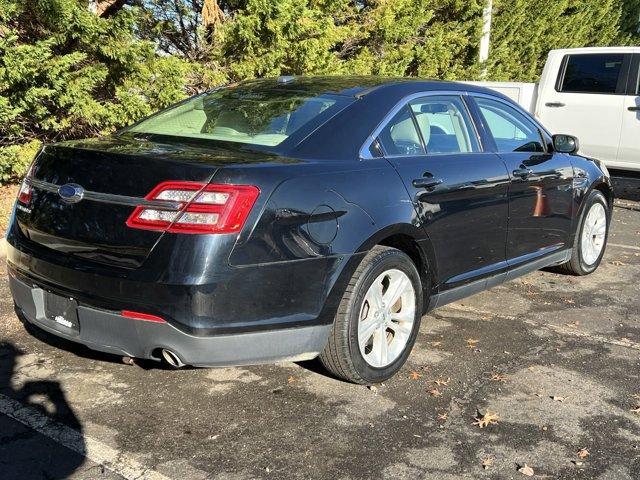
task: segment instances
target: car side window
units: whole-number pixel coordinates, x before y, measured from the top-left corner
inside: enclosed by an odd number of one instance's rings
[[[623,54],[577,54],[566,57],[566,65],[559,90],[561,92],[584,93],[615,94],[621,74],[624,56]]]
[[[445,96],[429,96],[413,100],[410,105],[426,146],[426,154],[446,154],[475,152],[480,151],[479,145],[470,116],[460,96]]]
[[[545,149],[540,132],[536,124],[516,109],[502,102],[482,97],[477,97],[476,101],[483,116],[486,124],[497,146],[499,152],[544,152]]]
[[[413,116],[408,106],[404,106],[387,124],[379,134],[378,139],[386,155],[397,156],[403,156],[424,155],[425,151],[414,121]]]

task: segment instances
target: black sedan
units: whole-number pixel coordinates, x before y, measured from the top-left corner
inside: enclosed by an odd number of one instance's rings
[[[545,266],[577,276],[592,273],[604,255],[614,196],[608,174],[600,162],[577,155],[577,139],[563,135],[551,136],[540,124],[507,98],[489,90],[464,84],[368,77],[283,78],[247,82],[198,95],[105,138],[49,144],[38,154],[20,190],[7,238],[11,290],[21,319],[49,332],[95,349],[120,355],[166,361],[172,365],[219,366],[318,358],[333,375],[358,383],[382,382],[399,370],[411,352],[423,313]]]

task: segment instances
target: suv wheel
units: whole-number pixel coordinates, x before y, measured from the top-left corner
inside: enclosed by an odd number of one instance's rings
[[[419,328],[423,302],[420,277],[411,258],[401,251],[390,247],[375,246],[365,257],[349,282],[338,311],[328,343],[320,356],[320,360],[329,371],[338,377],[356,383],[366,384],[382,382],[396,373],[405,362],[414,344]]]

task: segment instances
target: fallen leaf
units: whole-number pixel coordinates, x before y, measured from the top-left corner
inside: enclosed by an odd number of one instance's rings
[[[496,413],[490,411],[486,411],[483,415],[479,410],[474,418],[473,426],[475,425],[482,429],[483,428],[498,423],[499,417]]]
[[[422,375],[415,371],[412,371],[409,376],[412,380],[418,380]]]
[[[469,348],[475,348],[479,340],[473,339],[467,339],[466,341],[468,349]]]
[[[618,260],[614,260],[609,263],[615,266],[623,266],[627,265],[627,264],[623,262]]]
[[[442,395],[442,394],[439,389],[435,388],[433,388],[429,390],[426,391],[433,397],[438,397]]]
[[[560,396],[551,396],[550,398],[554,401],[560,402],[564,402],[565,398],[566,397]]]
[[[450,381],[450,377],[449,376],[446,380],[442,379],[437,379],[433,382],[437,385],[440,386],[444,386],[448,385]]]
[[[571,299],[567,298],[562,300],[564,301],[564,302],[568,304],[575,304],[575,301]]]
[[[636,406],[630,410],[631,412],[635,413],[640,414],[640,405],[638,405]]]
[[[442,345],[442,342],[440,341],[434,341],[429,343],[434,347],[438,347]]]
[[[580,325],[580,323],[579,321],[576,321],[568,323],[565,324],[567,327],[576,328]]]
[[[496,372],[493,372],[491,375],[491,380],[493,381],[502,382],[506,382],[507,376]]]
[[[491,319],[491,316],[489,315],[485,315],[481,317],[481,321],[482,320],[486,321]]]
[[[583,459],[589,456],[590,454],[590,453],[587,449],[583,448],[579,450],[578,449],[577,456]]]
[[[536,367],[532,365],[532,366],[527,367],[529,371],[534,371]]]
[[[528,476],[530,477],[534,475],[534,471],[533,468],[532,468],[525,463],[525,464],[518,469],[518,472],[522,473],[523,475]]]
[[[297,380],[296,377],[292,376],[289,376],[287,380],[288,383],[293,383]]]
[[[448,418],[448,414],[447,412],[443,412],[443,413],[438,414],[437,418],[442,421],[446,421]]]
[[[482,465],[483,469],[487,469],[493,465],[493,458],[491,457],[487,457],[482,461]]]

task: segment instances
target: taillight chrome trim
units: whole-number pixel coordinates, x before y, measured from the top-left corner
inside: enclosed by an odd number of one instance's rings
[[[145,196],[146,200],[166,201],[157,199],[163,192],[194,192],[186,199],[181,201],[179,208],[172,210],[176,215],[172,218],[143,218],[143,214],[148,211],[160,210],[152,207],[137,206],[127,220],[126,224],[129,228],[180,234],[231,234],[238,233],[243,227],[260,193],[260,189],[253,185],[204,183],[191,181],[170,180],[159,183]],[[226,194],[225,203],[198,202],[198,200],[203,192],[208,192]],[[207,221],[183,221],[189,215],[197,216],[208,215],[215,216],[215,220]]]
[[[180,202],[161,200],[149,200],[143,197],[135,197],[118,195],[84,190],[83,201],[87,200],[118,205],[135,207],[139,206],[146,207],[150,207],[161,210],[175,210],[180,208],[181,204]],[[33,187],[37,189],[57,194],[59,187],[58,185],[34,179],[28,179],[28,183]]]

